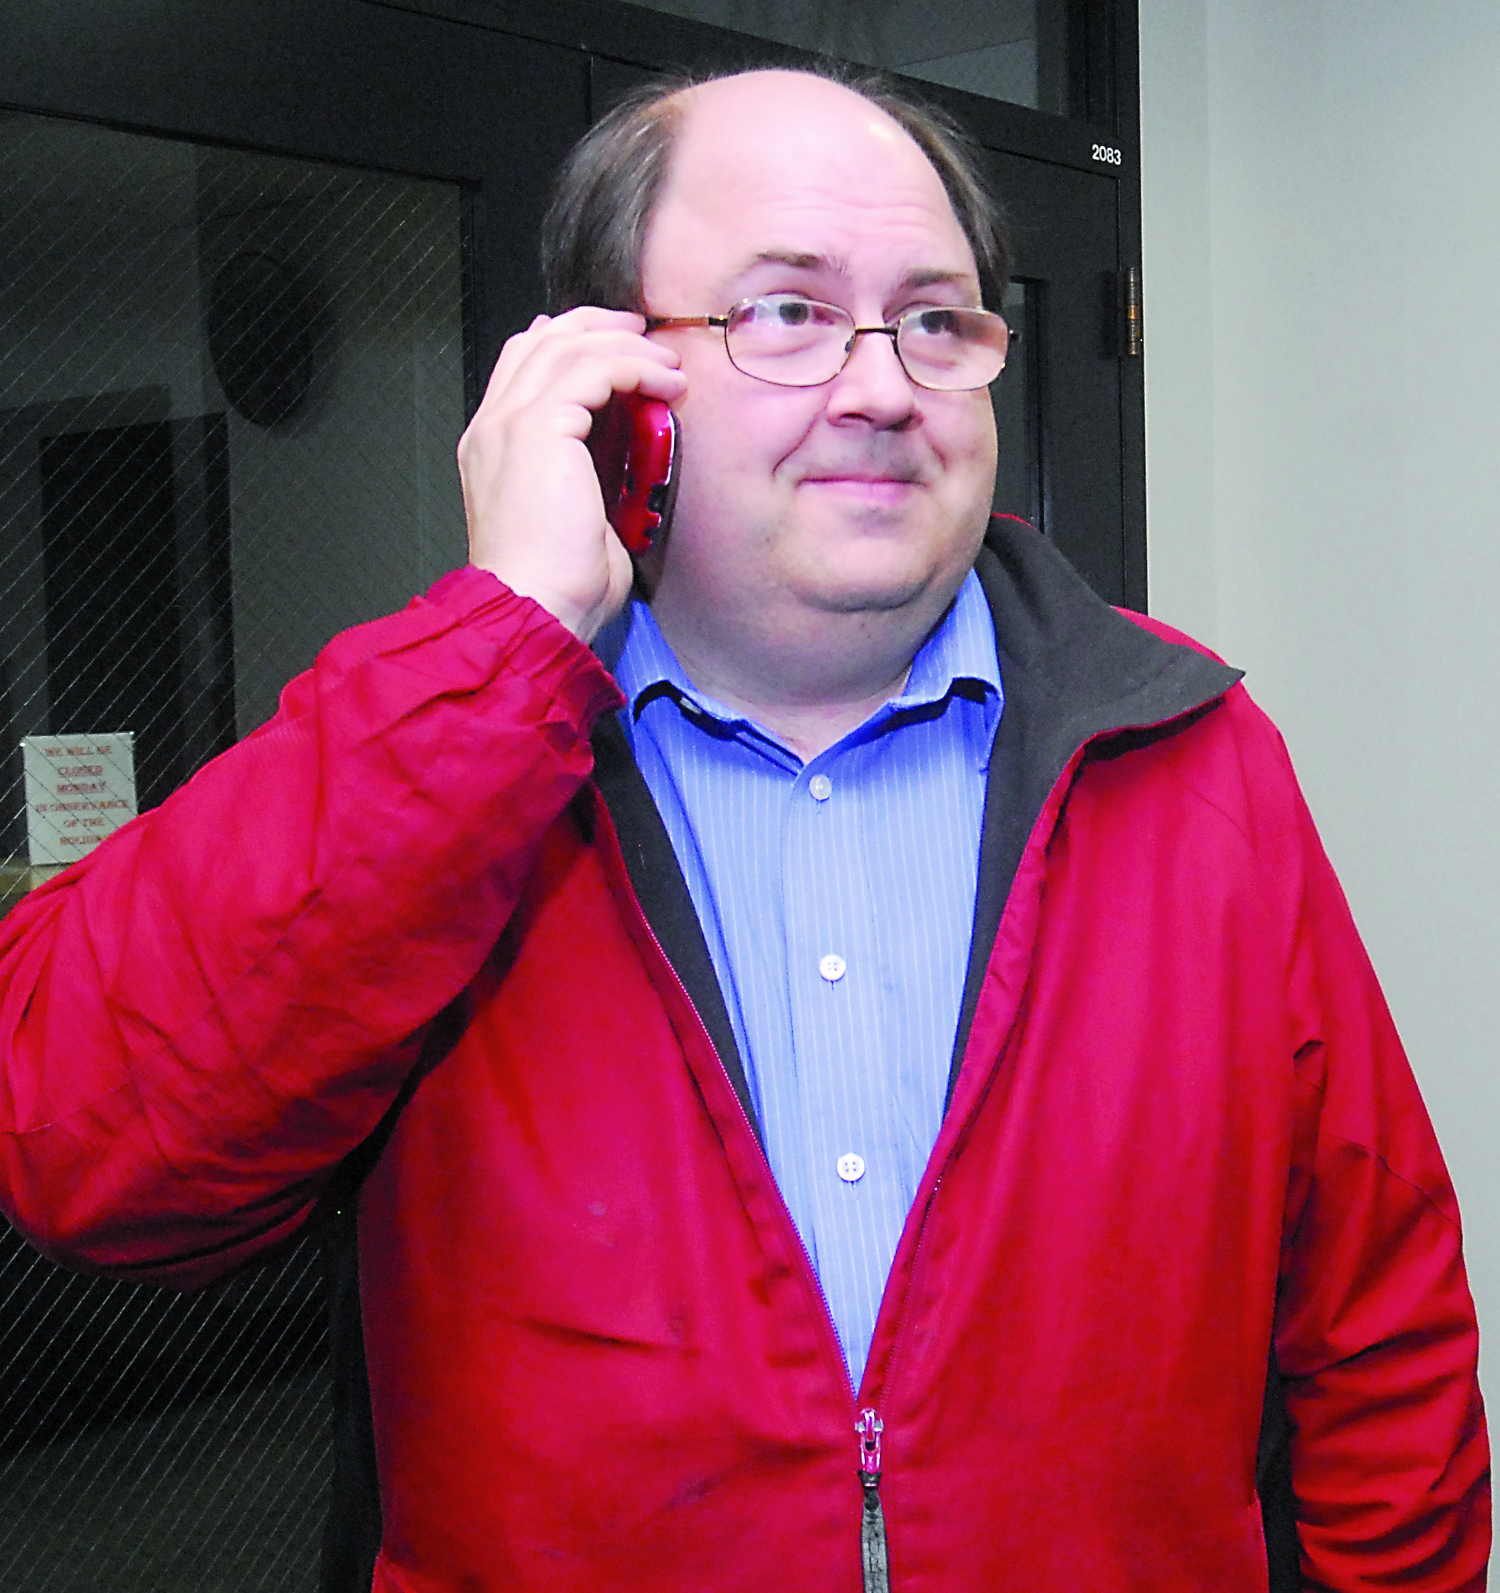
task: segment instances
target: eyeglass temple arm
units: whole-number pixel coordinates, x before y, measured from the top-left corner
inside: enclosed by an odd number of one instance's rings
[[[681,317],[646,317],[646,331],[665,329],[695,327],[727,328],[729,315],[705,315]]]

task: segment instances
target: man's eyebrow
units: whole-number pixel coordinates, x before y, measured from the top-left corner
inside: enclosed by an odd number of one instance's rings
[[[779,264],[800,270],[825,270],[835,274],[849,275],[847,263],[839,258],[804,252],[771,249],[761,251],[749,259],[740,270],[745,271],[762,264]]]
[[[975,280],[975,273],[962,270],[948,270],[928,269],[910,272],[900,285],[903,290],[912,290],[931,286],[952,285],[970,286]]]

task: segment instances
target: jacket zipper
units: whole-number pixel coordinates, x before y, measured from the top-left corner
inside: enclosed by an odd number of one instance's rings
[[[861,1557],[864,1593],[889,1593],[889,1571],[885,1523],[879,1490],[881,1478],[881,1437],[883,1422],[872,1407],[859,1411],[855,1426],[858,1443],[858,1473],[864,1497],[861,1527]]]

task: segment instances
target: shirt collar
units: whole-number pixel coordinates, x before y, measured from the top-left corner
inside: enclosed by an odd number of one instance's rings
[[[1003,697],[993,623],[978,577],[970,570],[950,608],[916,654],[905,687],[850,736],[863,739],[945,701],[957,686],[965,696],[980,698],[991,730],[999,718]],[[622,715],[628,735],[650,702],[663,695],[696,712],[692,716],[715,721],[723,734],[751,733],[765,739],[769,733],[731,708],[693,687],[644,601],[633,597],[620,616],[596,637],[595,651],[614,674],[629,703]]]

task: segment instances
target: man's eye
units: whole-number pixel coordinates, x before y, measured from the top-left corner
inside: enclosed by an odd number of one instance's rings
[[[954,337],[962,334],[962,317],[952,310],[935,308],[917,312],[911,319],[913,330],[924,336],[941,337]]]
[[[775,301],[775,308],[782,324],[789,326],[802,326],[811,319],[813,306],[806,300],[783,298]]]

